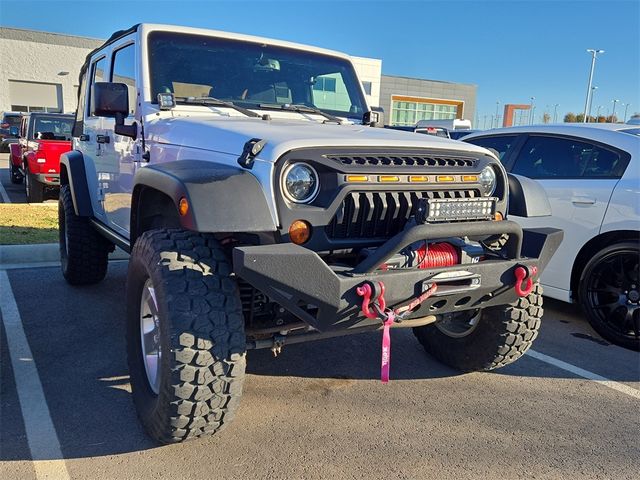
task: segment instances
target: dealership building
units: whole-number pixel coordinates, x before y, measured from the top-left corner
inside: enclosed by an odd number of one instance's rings
[[[26,112],[39,111],[68,113],[75,111],[77,99],[78,74],[87,54],[102,44],[105,40],[39,31],[0,27],[0,111],[15,111]],[[465,118],[473,120],[475,115],[476,93],[477,87],[473,85],[382,74],[382,59],[352,57],[356,69],[370,105],[382,107],[385,113],[385,124],[404,126],[413,125],[420,119],[442,119]],[[336,85],[328,82],[321,87],[326,91]]]

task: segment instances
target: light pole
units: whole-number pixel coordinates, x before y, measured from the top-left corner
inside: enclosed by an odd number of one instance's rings
[[[630,103],[626,103],[621,105],[625,107],[623,123],[626,123],[628,107],[629,107]]]
[[[594,70],[597,54],[604,53],[604,50],[600,49],[587,49],[587,53],[591,53],[592,57],[588,83],[587,94],[585,104],[583,123],[586,123],[590,101],[591,90]]]
[[[556,123],[557,123],[557,109],[559,105],[560,104],[555,104],[554,107],[554,111],[553,122]]]
[[[531,102],[530,103],[530,113],[529,124],[531,125],[533,124],[534,116],[534,107],[533,103],[535,99],[535,97],[531,96],[533,97],[530,97]]]
[[[596,121],[597,122],[599,122],[600,111],[602,107],[600,104],[597,108]]]
[[[591,89],[591,94],[589,99],[589,103],[587,116],[585,120],[586,120],[586,123],[589,123],[589,120],[591,112],[593,97],[595,93],[595,91],[599,88],[596,86],[592,86]]]
[[[613,105],[613,109],[611,117],[612,123],[617,123],[615,119],[615,115],[616,105],[619,100],[617,99],[613,99],[615,100],[612,100]]]
[[[496,112],[495,116],[496,120],[496,128],[500,126],[498,125],[499,107],[499,101],[496,101]]]

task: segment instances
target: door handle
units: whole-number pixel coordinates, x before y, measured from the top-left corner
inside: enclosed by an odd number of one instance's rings
[[[96,138],[97,143],[107,144],[110,143],[110,137],[107,135],[97,135]]]
[[[597,202],[595,198],[585,197],[572,197],[571,202],[575,205],[593,205]]]
[[[90,136],[87,134],[82,134],[79,136],[79,140],[82,141],[88,141],[90,140]]]

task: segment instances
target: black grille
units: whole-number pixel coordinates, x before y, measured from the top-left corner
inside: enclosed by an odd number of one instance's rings
[[[476,190],[447,190],[445,191],[413,192],[354,192],[347,195],[331,221],[325,228],[327,236],[331,239],[362,238],[387,238],[397,233],[403,229],[406,223],[416,212],[418,200],[422,198],[434,198],[438,199],[455,198],[475,198],[480,196]]]
[[[344,165],[383,166],[416,166],[439,167],[474,167],[477,161],[473,159],[428,155],[383,155],[377,154],[375,155],[328,155],[327,158],[339,162]]]

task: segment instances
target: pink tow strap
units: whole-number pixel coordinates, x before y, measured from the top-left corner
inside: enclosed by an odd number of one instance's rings
[[[388,313],[387,319],[383,323],[383,336],[382,341],[381,364],[381,379],[382,383],[388,383],[390,376],[391,345],[390,332],[390,328],[395,320],[395,315],[392,311]]]
[[[370,282],[365,282],[355,289],[358,296],[362,296],[363,300],[361,309],[363,314],[368,318],[381,320],[383,324],[383,333],[381,357],[381,379],[382,383],[388,383],[390,375],[391,345],[390,332],[390,328],[395,322],[399,322],[414,309],[435,293],[438,287],[434,282],[427,290],[413,300],[408,304],[395,310],[390,308],[386,308],[386,303],[384,297],[385,287],[383,282],[378,282],[378,288],[379,292],[377,296],[374,292],[374,288]]]

